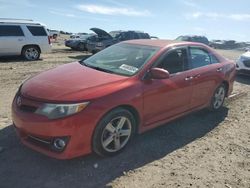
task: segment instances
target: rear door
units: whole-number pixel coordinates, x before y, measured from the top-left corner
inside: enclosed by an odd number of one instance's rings
[[[25,43],[25,38],[24,33],[22,29],[19,25],[0,25],[0,55],[20,55],[21,53],[22,48]]]
[[[40,48],[43,53],[48,52],[50,51],[50,47],[48,39],[48,33],[46,29],[42,26],[32,25],[29,25],[25,26],[25,29],[29,31],[26,32],[30,34],[27,37],[27,44],[37,44]]]
[[[204,105],[211,101],[211,97],[212,95],[219,83],[223,82],[222,81],[223,76],[222,71],[223,71],[222,64],[218,62],[218,59],[216,62],[216,57],[214,56],[208,51],[204,48],[202,47],[194,46],[189,48],[189,60],[192,78],[193,91],[191,99],[191,108],[196,108],[200,106]]]

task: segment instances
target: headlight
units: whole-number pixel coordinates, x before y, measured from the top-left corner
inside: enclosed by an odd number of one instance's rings
[[[43,115],[49,118],[50,119],[56,119],[65,117],[79,112],[83,110],[89,103],[90,102],[83,102],[85,103],[69,104],[45,104],[36,110],[35,114]]]

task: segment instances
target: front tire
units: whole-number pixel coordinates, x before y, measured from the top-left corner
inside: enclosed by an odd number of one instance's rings
[[[38,47],[34,46],[27,46],[25,47],[24,47],[22,51],[22,55],[26,60],[31,61],[38,60],[40,57],[40,51]]]
[[[92,142],[93,150],[96,153],[101,156],[112,156],[117,154],[123,150],[127,145],[132,138],[135,132],[136,121],[135,121],[134,117],[131,112],[125,109],[121,108],[118,108],[113,110],[103,117],[99,123],[98,124],[95,130]]]
[[[215,91],[211,100],[210,106],[210,110],[215,111],[219,110],[223,105],[225,97],[226,97],[226,88],[224,84],[221,84]]]

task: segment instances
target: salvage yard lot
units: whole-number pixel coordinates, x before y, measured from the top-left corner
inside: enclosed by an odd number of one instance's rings
[[[107,186],[114,187],[182,187],[250,187],[250,94],[226,102],[225,107],[215,114],[205,110],[192,114],[137,137],[123,153],[111,158],[101,158],[94,155],[67,161],[55,160],[33,151],[23,146],[18,139],[11,124],[10,105],[16,91],[23,80],[42,71],[67,63],[78,60],[90,54],[83,52],[76,52],[64,47],[63,42],[59,38],[59,42],[54,44],[52,54],[42,54],[41,60],[34,62],[26,62],[17,57],[0,59],[0,145],[3,149],[0,153],[0,187],[85,187],[103,187]],[[235,83],[234,93],[250,93],[250,77],[238,76]],[[217,50],[229,59],[236,59],[242,52],[229,50]]]

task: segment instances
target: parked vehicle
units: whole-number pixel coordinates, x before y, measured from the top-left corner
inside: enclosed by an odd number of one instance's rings
[[[97,28],[92,28],[89,30],[91,30],[97,34],[98,38],[97,38],[94,40],[89,40],[87,43],[87,48],[89,52],[94,53],[95,53],[104,49],[108,47],[121,41],[123,41],[135,39],[150,39],[150,36],[146,33],[138,31],[112,31],[109,33],[101,29]]]
[[[60,34],[60,32],[56,30],[47,29],[48,32],[50,37],[54,39],[56,39]]]
[[[159,38],[155,36],[150,36],[150,39],[154,40],[158,40]]]
[[[91,39],[96,38],[96,36],[92,34],[87,34],[89,35],[81,35],[77,38],[71,39],[65,41],[65,46],[69,47],[74,50],[87,51],[87,47],[86,47],[88,39],[89,40],[93,40]]]
[[[116,44],[84,60],[77,62],[66,64],[44,72],[24,82],[20,87],[12,103],[12,113],[13,123],[23,143],[37,151],[59,159],[67,159],[91,153],[92,151],[103,156],[113,156],[123,150],[136,133],[141,133],[152,129],[191,112],[205,108],[216,111],[222,107],[225,97],[230,95],[233,89],[233,84],[235,76],[235,64],[227,60],[205,45],[198,43],[182,42],[162,40],[131,40]]]
[[[209,46],[215,49],[221,49],[225,48],[225,41],[221,40],[212,40],[209,44]]]
[[[47,53],[51,51],[51,45],[49,36],[45,26],[37,22],[31,20],[11,19],[6,19],[0,18],[0,56],[21,55],[27,60],[35,60],[39,59],[41,53]]]
[[[209,45],[209,41],[208,40],[205,36],[199,36],[195,35],[191,36],[192,35],[188,36],[190,35],[186,35],[184,36],[180,36],[175,39],[178,41],[182,41],[197,42],[202,43],[206,45]]]
[[[79,37],[86,35],[90,35],[87,33],[74,33],[76,34],[71,34],[70,37],[70,39],[74,39],[81,38]]]
[[[237,73],[241,74],[245,74],[250,75],[250,51],[248,51],[246,52],[239,57],[236,62],[236,67]]]

